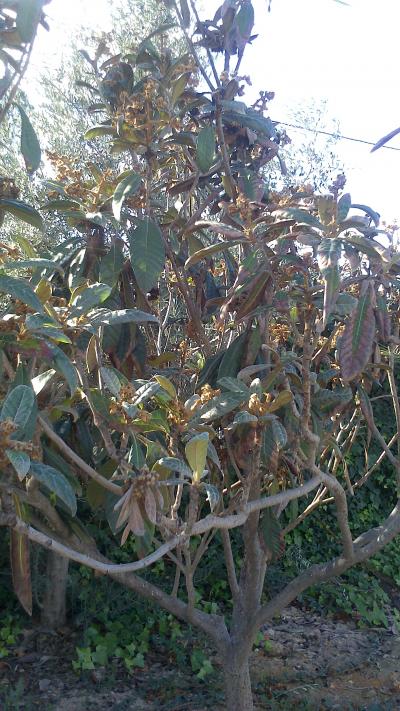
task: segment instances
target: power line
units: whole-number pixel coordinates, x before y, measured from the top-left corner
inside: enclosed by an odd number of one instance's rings
[[[295,129],[314,133],[321,134],[335,138],[339,140],[344,140],[361,143],[372,146],[376,145],[376,142],[373,142],[362,139],[346,136],[339,134],[325,131],[292,124],[278,121],[273,121],[275,123]],[[395,151],[400,151],[400,149],[392,146],[384,145],[382,148]]]

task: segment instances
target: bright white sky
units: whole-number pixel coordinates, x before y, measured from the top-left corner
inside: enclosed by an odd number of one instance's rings
[[[347,0],[348,6],[331,0],[272,0],[272,12],[267,12],[268,0],[253,0],[256,14],[255,30],[259,35],[252,47],[247,49],[242,72],[252,74],[253,82],[250,99],[261,89],[275,91],[276,97],[271,104],[271,119],[285,121],[296,106],[327,100],[329,116],[338,121],[341,134],[374,142],[400,124],[399,53],[400,2],[395,0]],[[349,189],[354,202],[366,204],[379,212],[386,221],[400,220],[400,151],[381,149],[372,155],[366,145],[340,141],[337,151],[345,166]],[[50,33],[40,32],[33,59],[35,72],[40,65],[59,65],[70,37],[81,27],[110,30],[109,9],[113,0],[53,0],[46,8],[50,21]],[[210,18],[223,0],[201,0]],[[400,135],[388,144],[400,149]],[[288,128],[288,133],[295,137],[294,131]]]

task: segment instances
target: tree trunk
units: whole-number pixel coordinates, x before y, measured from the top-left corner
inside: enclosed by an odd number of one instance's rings
[[[46,577],[45,584],[46,586],[43,601],[41,617],[41,621],[43,625],[51,629],[61,627],[66,624],[66,589],[67,587],[69,560],[49,550],[47,554]]]
[[[251,687],[251,683],[249,669],[249,661],[248,657],[240,660],[228,655],[225,660],[223,668],[224,674],[225,691],[226,707],[227,711],[253,711],[253,699]]]

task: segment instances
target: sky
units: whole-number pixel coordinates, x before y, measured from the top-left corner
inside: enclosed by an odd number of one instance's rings
[[[272,0],[270,13],[267,0],[253,0],[256,18],[255,29],[259,36],[247,50],[241,71],[252,75],[253,86],[247,95],[249,101],[253,100],[261,89],[275,92],[275,98],[269,107],[272,120],[292,122],[295,109],[326,101],[328,119],[338,123],[340,134],[375,142],[400,124],[400,107],[398,43],[400,20],[400,3],[395,0],[347,0],[347,4],[329,0]],[[345,167],[347,186],[354,202],[368,205],[380,213],[387,222],[400,221],[400,136],[389,143],[399,151],[381,149],[371,155],[369,146],[341,140],[335,149]],[[32,72],[44,65],[55,66],[60,64],[70,38],[80,27],[111,30],[109,10],[112,0],[54,0],[46,7],[51,32],[40,31],[32,60]],[[209,18],[221,3],[216,0],[200,0]],[[303,134],[288,128],[288,134],[297,139]]]

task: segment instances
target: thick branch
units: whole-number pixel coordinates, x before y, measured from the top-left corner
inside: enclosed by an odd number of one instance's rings
[[[354,552],[352,558],[338,557],[328,562],[314,565],[308,568],[293,580],[274,598],[260,609],[255,618],[257,629],[268,620],[278,614],[305,590],[311,586],[327,581],[342,574],[353,565],[363,562],[378,552],[396,536],[400,533],[400,500],[381,526],[367,532],[354,541]]]
[[[45,421],[43,417],[39,416],[38,421],[44,432],[49,438],[65,456],[68,459],[76,465],[80,470],[99,483],[102,487],[107,489],[116,495],[121,496],[121,487],[120,487],[99,474],[68,446],[64,440],[56,434],[50,425]]]

